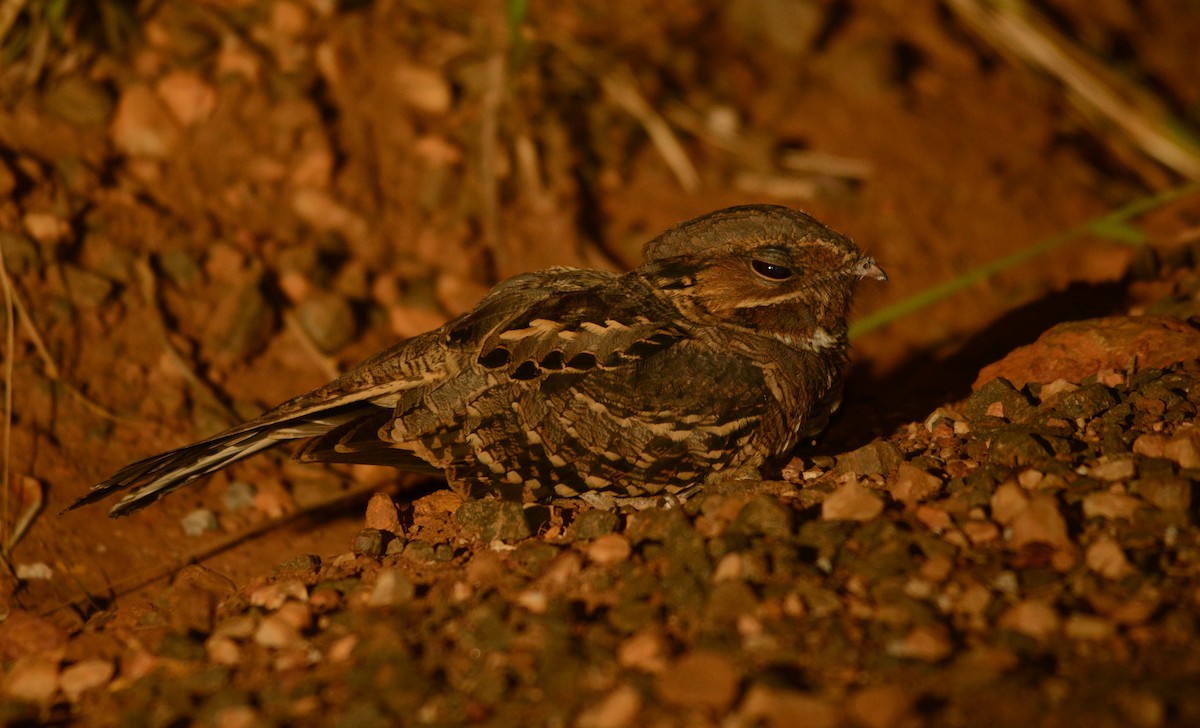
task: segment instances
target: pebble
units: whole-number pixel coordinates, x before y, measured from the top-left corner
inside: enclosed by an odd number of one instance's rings
[[[453,99],[452,91],[448,82],[438,69],[409,65],[396,67],[393,73],[393,80],[399,97],[420,111],[432,114],[443,114],[449,110]]]
[[[222,502],[226,509],[233,512],[248,510],[254,508],[256,503],[257,488],[252,484],[239,480],[234,480],[229,483],[222,495]]]
[[[887,485],[889,491],[894,499],[908,505],[912,505],[930,498],[938,494],[943,486],[942,480],[937,476],[907,462],[899,464],[895,477],[888,480]]]
[[[22,563],[16,564],[14,571],[16,578],[21,581],[47,581],[52,579],[54,575],[52,568],[44,562]]]
[[[1143,503],[1136,498],[1122,493],[1106,492],[1093,492],[1084,496],[1082,504],[1083,512],[1086,518],[1098,517],[1112,520],[1119,519],[1132,520],[1137,511],[1143,507]]]
[[[751,536],[756,535],[782,539],[786,538],[792,533],[792,510],[783,505],[776,497],[762,495],[754,498],[743,505],[729,527],[730,534]]]
[[[589,509],[577,515],[571,527],[571,537],[580,540],[592,540],[604,535],[609,534],[616,530],[619,524],[619,517],[614,513],[600,509]]]
[[[59,677],[60,688],[69,702],[76,702],[86,692],[100,687],[109,683],[114,675],[115,671],[114,665],[110,660],[92,659],[78,662],[63,669]]]
[[[39,657],[31,657],[16,661],[11,668],[3,691],[12,698],[38,704],[49,704],[59,689],[59,668],[58,661]]]
[[[942,625],[921,625],[914,628],[903,637],[888,644],[886,650],[887,654],[896,658],[918,660],[926,662],[939,662],[950,656],[953,651],[953,644]]]
[[[307,602],[309,597],[307,585],[304,581],[298,578],[293,577],[281,579],[254,589],[249,595],[250,605],[261,607],[269,611],[276,611],[289,601]]]
[[[207,532],[220,530],[220,525],[217,515],[208,508],[199,508],[190,512],[181,518],[179,522],[184,533],[189,536],[196,537],[200,536]]]
[[[843,724],[837,707],[826,699],[809,693],[755,684],[748,691],[739,708],[737,722],[729,722],[734,725],[766,725],[772,728],[792,728],[796,726],[807,728],[834,728]]]
[[[354,538],[350,550],[355,554],[363,555],[372,558],[378,558],[382,556],[390,536],[387,532],[372,528],[366,528],[359,531]]]
[[[1029,418],[1034,409],[1028,398],[1014,387],[1013,383],[1003,377],[996,377],[977,387],[962,406],[963,415],[972,422],[978,422],[990,417],[994,417],[1012,422],[1020,422]]]
[[[261,646],[274,649],[280,649],[295,648],[303,645],[304,641],[299,631],[289,618],[279,613],[275,613],[262,620],[254,635],[254,641]]]
[[[1034,544],[1048,545],[1056,549],[1069,550],[1075,548],[1068,534],[1066,522],[1061,513],[1056,499],[1051,496],[1043,494],[1035,494],[1029,501],[1011,520],[1011,542],[1014,548],[1019,549]]]
[[[1089,569],[1109,579],[1120,579],[1132,573],[1133,569],[1120,545],[1109,536],[1102,536],[1087,546],[1085,554],[1085,562]]]
[[[241,648],[232,638],[222,635],[212,635],[205,641],[205,650],[209,659],[217,664],[231,666],[239,664],[241,660]]]
[[[374,529],[391,533],[398,536],[403,536],[403,529],[400,522],[398,510],[392,498],[385,493],[377,492],[372,495],[367,504],[365,524],[367,529]]]
[[[194,125],[210,116],[215,107],[217,98],[215,89],[202,79],[200,75],[192,71],[184,70],[175,70],[162,77],[156,85],[155,89],[159,97],[180,123],[186,127]]]
[[[1106,618],[1088,614],[1074,613],[1067,617],[1063,624],[1063,632],[1071,639],[1083,641],[1097,641],[1109,639],[1115,632],[1115,625]]]
[[[109,133],[114,145],[125,155],[161,160],[167,158],[175,151],[180,139],[180,131],[176,122],[157,96],[149,87],[142,85],[133,85],[124,90],[118,102]]]
[[[6,618],[0,622],[0,656],[8,660],[30,657],[44,657],[61,655],[65,651],[68,641],[68,634],[63,628],[43,618],[17,608],[9,607]]]
[[[634,724],[642,706],[641,693],[634,687],[626,684],[618,687],[602,698],[598,703],[585,707],[581,712],[576,722],[576,728],[623,728]]]
[[[523,540],[531,536],[532,532],[525,518],[524,510],[521,504],[516,502],[491,498],[465,500],[455,513],[455,518],[458,523],[473,532],[479,540],[488,543],[496,541],[511,543]]]
[[[276,566],[272,572],[272,576],[279,579],[291,577],[300,579],[308,583],[315,579],[322,563],[320,556],[308,554],[296,556]]]
[[[334,354],[353,341],[357,334],[357,326],[352,308],[346,299],[334,293],[325,291],[314,291],[297,305],[295,311],[297,321],[319,350],[325,354]]]
[[[1165,511],[1186,512],[1190,510],[1192,501],[1193,482],[1184,478],[1171,476],[1158,478],[1144,478],[1136,482],[1137,492],[1143,499]]]
[[[1164,444],[1162,456],[1173,461],[1183,469],[1200,469],[1200,428],[1194,427],[1186,427],[1181,429]]]
[[[633,549],[628,539],[620,534],[608,533],[597,538],[587,546],[587,557],[593,562],[600,565],[610,565],[623,562],[629,559]]]
[[[822,502],[821,517],[825,520],[841,520],[866,521],[876,518],[883,512],[884,501],[869,489],[863,486],[856,480],[850,480],[839,487]]]
[[[387,568],[379,570],[375,583],[367,603],[372,606],[391,606],[411,602],[415,595],[415,586],[405,573],[396,568]]]
[[[898,466],[903,459],[899,450],[893,443],[883,440],[876,440],[849,453],[837,456],[835,470],[840,473],[851,473],[859,475],[885,474]]]
[[[1042,642],[1055,636],[1063,620],[1058,619],[1058,614],[1051,604],[1037,600],[1024,600],[1016,603],[1002,614],[996,625],[1004,630],[1011,630]]]

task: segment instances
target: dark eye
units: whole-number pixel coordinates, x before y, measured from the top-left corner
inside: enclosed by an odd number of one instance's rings
[[[752,261],[752,267],[755,272],[767,279],[782,281],[787,279],[793,276],[793,271],[789,268],[757,259]]]

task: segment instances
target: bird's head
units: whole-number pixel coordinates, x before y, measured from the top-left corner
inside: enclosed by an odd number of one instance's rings
[[[645,260],[638,273],[678,307],[684,316],[700,323],[722,323],[751,329],[797,347],[811,349],[845,346],[846,318],[855,284],[866,276],[886,281],[886,274],[850,240],[801,212],[780,206],[752,205],[725,209],[679,224],[648,243],[644,250]]]

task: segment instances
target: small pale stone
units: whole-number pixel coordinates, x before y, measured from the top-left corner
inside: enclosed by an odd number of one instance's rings
[[[213,87],[207,83],[195,71],[177,70],[169,73],[160,80],[156,87],[157,94],[178,120],[185,126],[190,126],[208,117],[216,106],[216,93]]]
[[[72,231],[69,223],[50,213],[36,212],[27,212],[22,219],[26,232],[41,244],[51,244],[67,238]]]
[[[1191,506],[1193,482],[1187,479],[1178,477],[1165,477],[1148,479],[1138,482],[1138,493],[1145,500],[1165,511],[1189,511]]]
[[[600,702],[585,708],[580,714],[576,723],[577,728],[622,728],[635,724],[636,718],[642,707],[641,693],[633,686],[625,684],[618,687],[603,698]]]
[[[1135,464],[1131,458],[1125,457],[1119,457],[1089,468],[1087,475],[1108,481],[1124,481],[1132,479],[1136,474]]]
[[[1164,457],[1168,440],[1164,435],[1153,433],[1144,433],[1136,438],[1133,443],[1132,449],[1134,453],[1148,457],[1157,458]]]
[[[1000,535],[1000,530],[997,525],[989,521],[972,519],[964,522],[961,527],[967,538],[973,543],[978,545],[992,542],[998,539]]]
[[[663,636],[653,631],[638,632],[624,641],[619,647],[617,653],[618,663],[625,668],[640,670],[649,673],[659,673],[666,669],[667,663],[665,656],[666,646]]]
[[[1130,520],[1139,509],[1143,507],[1143,503],[1136,498],[1125,494],[1109,492],[1097,492],[1086,495],[1083,500],[1082,505],[1084,515],[1088,518],[1097,517],[1113,520],[1118,519]]]
[[[290,600],[307,601],[308,597],[307,587],[302,580],[295,578],[287,578],[259,587],[250,593],[249,600],[253,606],[259,606],[269,611],[277,610]]]
[[[285,618],[276,613],[262,620],[257,629],[254,636],[255,642],[261,646],[274,649],[294,648],[303,645],[303,639],[297,629]]]
[[[222,665],[231,666],[239,664],[241,660],[241,650],[238,644],[232,639],[223,635],[213,635],[206,640],[205,645],[206,654],[212,662]]]
[[[130,156],[157,159],[164,159],[171,155],[178,144],[180,135],[176,122],[154,92],[147,87],[138,85],[127,88],[119,100],[110,129],[110,134],[114,144],[121,152]]]
[[[633,551],[628,539],[621,534],[611,533],[596,538],[587,548],[587,556],[592,562],[602,565],[616,564],[627,560]]]
[[[251,728],[262,724],[254,708],[248,705],[230,705],[219,710],[215,717],[216,728]]]
[[[932,662],[938,662],[948,657],[953,651],[953,645],[944,629],[938,625],[921,625],[913,629],[905,636],[890,643],[887,647],[887,653],[894,657]]]
[[[939,493],[942,487],[942,482],[940,478],[905,461],[899,465],[896,475],[890,482],[889,490],[895,499],[906,504],[911,504],[925,500]]]
[[[851,480],[838,488],[822,502],[822,520],[843,520],[866,521],[876,518],[882,513],[884,506],[883,500],[855,480]]]
[[[1165,443],[1163,451],[1163,456],[1177,463],[1181,468],[1190,469],[1200,469],[1200,428],[1194,427],[1187,427],[1180,430]]]
[[[384,493],[377,492],[371,496],[367,506],[365,524],[366,528],[389,532],[396,535],[403,535],[403,530],[400,522],[397,508],[391,497]]]
[[[771,728],[792,728],[796,726],[807,728],[834,728],[843,724],[839,710],[833,702],[813,694],[755,684],[749,689],[738,710],[739,721],[726,721],[733,725],[765,725]]]
[[[452,92],[448,82],[437,69],[413,66],[401,66],[395,70],[393,77],[400,97],[416,108],[427,113],[441,114],[449,110],[452,100]]]
[[[1090,569],[1107,578],[1114,579],[1120,579],[1133,571],[1132,567],[1120,546],[1115,540],[1107,536],[1102,536],[1088,546],[1085,555],[1085,562]]]
[[[57,660],[53,660],[35,657],[17,661],[11,668],[3,691],[10,697],[32,703],[46,704],[52,700],[59,687],[59,670]]]
[[[530,589],[517,593],[515,600],[517,605],[534,614],[545,614],[548,608],[549,602],[545,592],[535,589]]]
[[[180,519],[180,525],[184,533],[189,536],[196,537],[210,531],[218,531],[220,527],[217,515],[211,510],[204,508],[200,508],[191,511]]]
[[[1000,485],[992,495],[990,503],[992,518],[997,522],[1003,525],[1010,525],[1018,514],[1025,510],[1028,505],[1029,499],[1027,493],[1016,483],[1009,481]]]
[[[359,642],[359,637],[353,634],[349,634],[339,639],[331,645],[327,653],[329,661],[336,663],[345,662],[351,659],[353,653]]]
[[[1059,509],[1057,501],[1051,496],[1043,494],[1037,494],[1030,499],[1028,505],[1014,517],[1011,523],[1013,546],[1019,549],[1030,544],[1044,544],[1059,549],[1071,549],[1073,545],[1069,537],[1066,523]]]
[[[388,606],[406,603],[411,601],[415,595],[415,588],[410,579],[399,569],[390,568],[380,570],[368,601],[371,606]]]
[[[1043,601],[1033,600],[1024,600],[1012,606],[999,617],[998,627],[1023,634],[1039,641],[1044,641],[1052,637],[1058,632],[1060,625],[1060,618],[1052,605]]]
[[[915,513],[918,520],[924,525],[932,531],[936,533],[943,533],[953,528],[953,521],[950,515],[945,509],[935,506],[926,504],[918,507]]]

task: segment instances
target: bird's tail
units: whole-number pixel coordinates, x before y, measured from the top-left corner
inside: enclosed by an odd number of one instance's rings
[[[284,441],[318,436],[359,415],[359,409],[376,409],[359,403],[357,407],[339,408],[282,421],[265,417],[236,427],[195,443],[147,458],[126,466],[104,481],[91,487],[91,491],[66,509],[68,511],[99,501],[119,491],[131,490],[109,510],[109,516],[116,517],[127,515],[146,506],[195,480]]]

